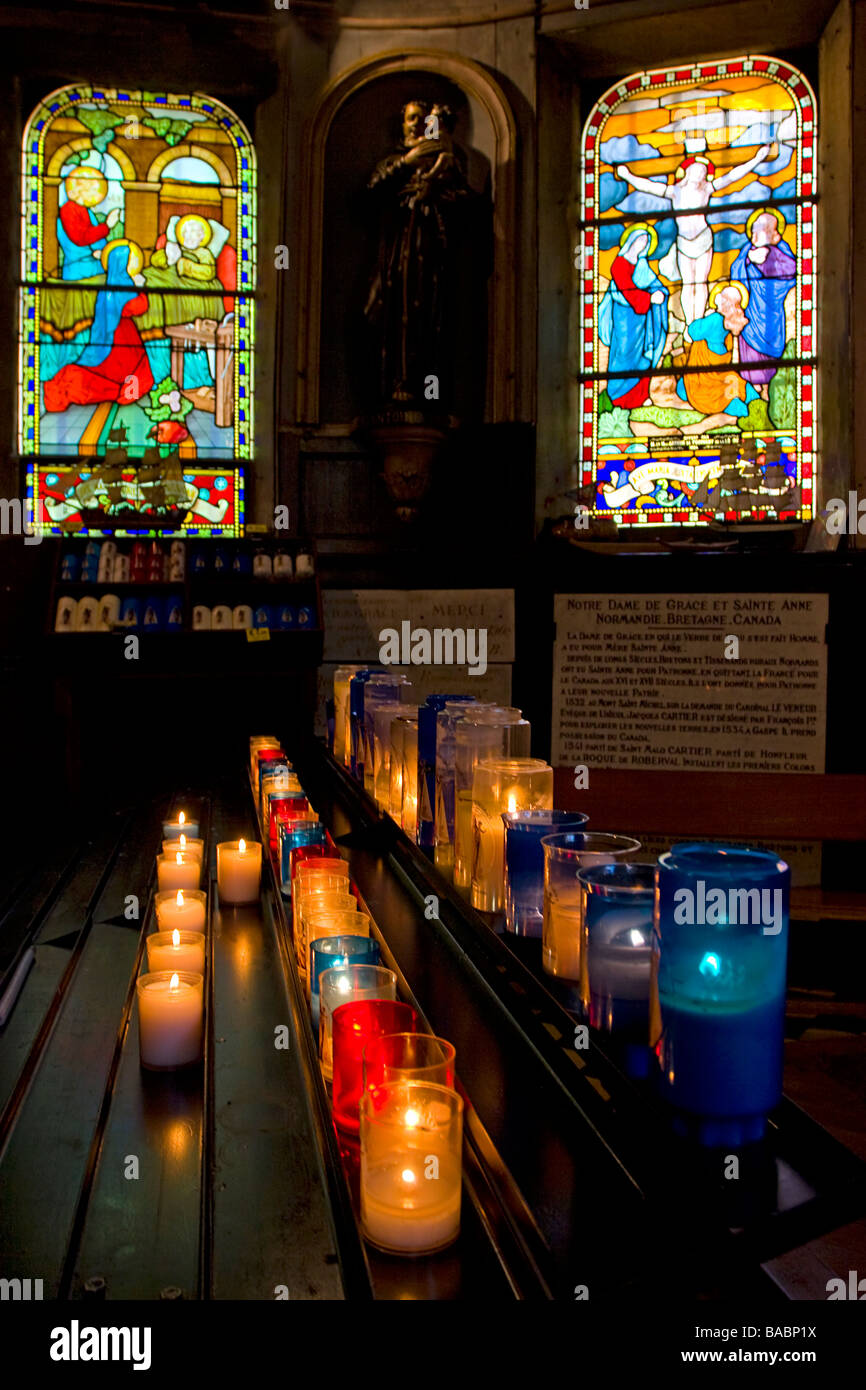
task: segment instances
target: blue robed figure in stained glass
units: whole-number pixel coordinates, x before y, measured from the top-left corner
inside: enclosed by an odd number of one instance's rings
[[[608,369],[611,373],[632,372],[636,374],[624,378],[612,376],[608,383],[608,393],[614,404],[626,408],[642,405],[647,399],[651,371],[658,366],[664,352],[668,328],[668,291],[647,258],[656,248],[658,238],[654,228],[645,224],[635,224],[623,233],[618,254],[613,262],[611,282],[602,299],[599,312],[599,339],[609,347]]]

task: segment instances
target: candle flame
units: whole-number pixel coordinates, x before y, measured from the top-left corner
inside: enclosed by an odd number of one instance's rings
[[[187,843],[185,834],[181,833],[179,839],[180,847],[181,851],[185,851]]]
[[[182,810],[179,814],[178,821],[179,825],[185,825],[185,814]]]
[[[179,889],[177,892],[176,901],[176,906],[181,909],[184,905],[183,891]]]
[[[411,1184],[416,1181],[416,1176],[412,1169],[404,1169],[401,1175],[404,1182]]]
[[[180,945],[180,935],[179,931],[176,927],[172,933],[172,944],[174,948],[178,948]]]
[[[238,850],[241,854],[245,852],[246,848],[246,844],[244,840],[240,839],[238,843]]]
[[[177,972],[174,972],[171,977],[169,988],[171,992],[179,988],[179,976]]]
[[[184,862],[182,853],[179,850],[176,854],[176,862],[179,866]]]
[[[509,795],[508,800],[508,813],[515,813],[517,809],[516,801],[516,797],[513,795]]]
[[[407,1127],[414,1127],[418,1125],[420,1117],[417,1111],[413,1109],[409,1109],[405,1114],[404,1121]]]

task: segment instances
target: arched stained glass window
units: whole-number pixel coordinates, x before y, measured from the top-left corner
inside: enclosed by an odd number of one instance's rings
[[[625,522],[664,525],[713,521],[811,519],[814,510],[815,442],[816,112],[814,95],[803,75],[784,62],[763,56],[635,74],[616,85],[596,104],[583,130],[581,225],[575,260],[579,273],[580,493],[593,512]]]
[[[256,195],[254,151],[248,133],[233,113],[214,98],[68,86],[48,96],[27,123],[23,147],[21,239],[19,452],[27,457],[27,499],[37,529],[54,533],[241,535],[243,528],[243,464],[252,454]]]

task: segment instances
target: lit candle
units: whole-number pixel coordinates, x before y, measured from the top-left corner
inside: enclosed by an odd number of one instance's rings
[[[410,1254],[432,1253],[450,1244],[459,1234],[462,1181],[461,1165],[463,1100],[452,1089],[426,1082],[407,1082],[366,1091],[360,1101],[361,1145],[361,1217],[365,1237],[376,1246],[392,1253]]]
[[[260,842],[249,842],[241,839],[236,842],[224,842],[217,845],[217,877],[219,896],[222,903],[235,905],[251,903],[258,901],[260,890],[262,847]]]
[[[157,855],[158,891],[199,890],[201,867],[201,861],[190,854],[185,854],[179,851]]]
[[[199,822],[187,820],[185,812],[181,811],[175,821],[164,821],[162,829],[163,839],[176,840],[183,833],[195,838],[199,836]]]
[[[154,933],[146,938],[149,972],[170,971],[182,971],[204,975],[205,953],[205,935],[199,932],[174,930]]]
[[[175,928],[196,932],[204,932],[206,923],[206,893],[200,890],[179,890],[175,891],[158,892],[154,898],[158,931],[168,931]]]
[[[162,854],[172,854],[179,851],[188,856],[196,858],[203,863],[204,847],[204,841],[200,838],[195,838],[182,832],[176,839],[172,838],[164,839],[162,845]]]
[[[474,768],[472,788],[472,835],[471,899],[473,907],[481,911],[496,912],[505,909],[505,828],[503,814],[534,810],[551,810],[553,803],[553,769],[543,761],[529,758],[481,760]]]
[[[139,1008],[139,1037],[141,1066],[153,1070],[170,1070],[197,1062],[201,1059],[203,1026],[203,977],[200,973],[163,971],[141,975],[136,983]]]

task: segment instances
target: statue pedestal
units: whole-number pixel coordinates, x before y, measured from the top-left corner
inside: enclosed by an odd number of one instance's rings
[[[397,517],[408,522],[416,520],[423,500],[430,486],[433,462],[446,438],[446,428],[426,420],[421,413],[406,411],[400,420],[397,412],[389,413],[390,419],[378,418],[365,422],[362,433],[383,460],[383,476],[389,495],[394,500]]]

